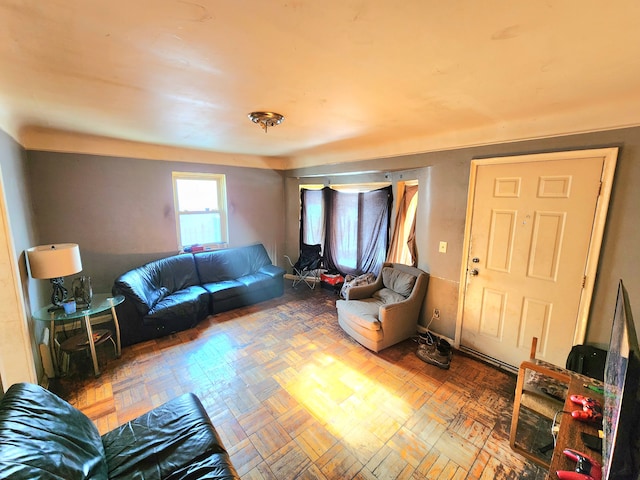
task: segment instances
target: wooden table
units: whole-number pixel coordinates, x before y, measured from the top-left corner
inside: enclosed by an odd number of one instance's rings
[[[599,463],[603,462],[601,453],[590,449],[584,443],[581,437],[582,432],[592,435],[597,436],[602,425],[573,419],[569,413],[561,413],[562,417],[558,417],[561,421],[556,443],[547,478],[554,480],[558,478],[556,472],[559,470],[575,471],[577,463],[563,453],[564,448],[569,448],[583,453]],[[570,396],[576,394],[593,398],[603,404],[603,395],[596,392],[583,386],[585,382],[584,377],[572,376],[567,396],[564,407],[564,412],[570,412],[576,410],[581,410],[582,406],[571,401]]]

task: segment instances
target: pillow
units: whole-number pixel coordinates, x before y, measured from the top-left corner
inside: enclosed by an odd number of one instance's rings
[[[382,271],[383,283],[384,286],[407,298],[411,293],[416,282],[416,276],[412,275],[390,267],[384,267]]]
[[[388,288],[382,288],[374,293],[372,296],[380,300],[385,304],[389,304],[396,303],[406,300],[406,297]]]
[[[347,275],[344,282],[340,293],[342,298],[346,298],[347,292],[351,287],[370,284],[374,283],[377,279],[373,273],[369,272],[356,277],[352,275]]]

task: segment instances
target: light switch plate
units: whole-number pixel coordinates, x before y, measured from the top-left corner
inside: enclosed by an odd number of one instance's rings
[[[439,252],[442,253],[446,253],[447,251],[447,242],[443,241],[440,241],[439,244]]]

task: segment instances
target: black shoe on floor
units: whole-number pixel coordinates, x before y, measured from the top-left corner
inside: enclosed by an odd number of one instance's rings
[[[447,353],[442,353],[440,350],[440,343],[437,347],[434,345],[422,345],[417,349],[416,354],[419,358],[425,362],[436,366],[443,369],[449,369],[452,355],[450,346]]]

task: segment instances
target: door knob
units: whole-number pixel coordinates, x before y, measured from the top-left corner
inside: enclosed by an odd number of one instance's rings
[[[478,269],[474,269],[476,268],[473,269],[469,271],[469,275],[473,276],[477,276],[479,273]]]

